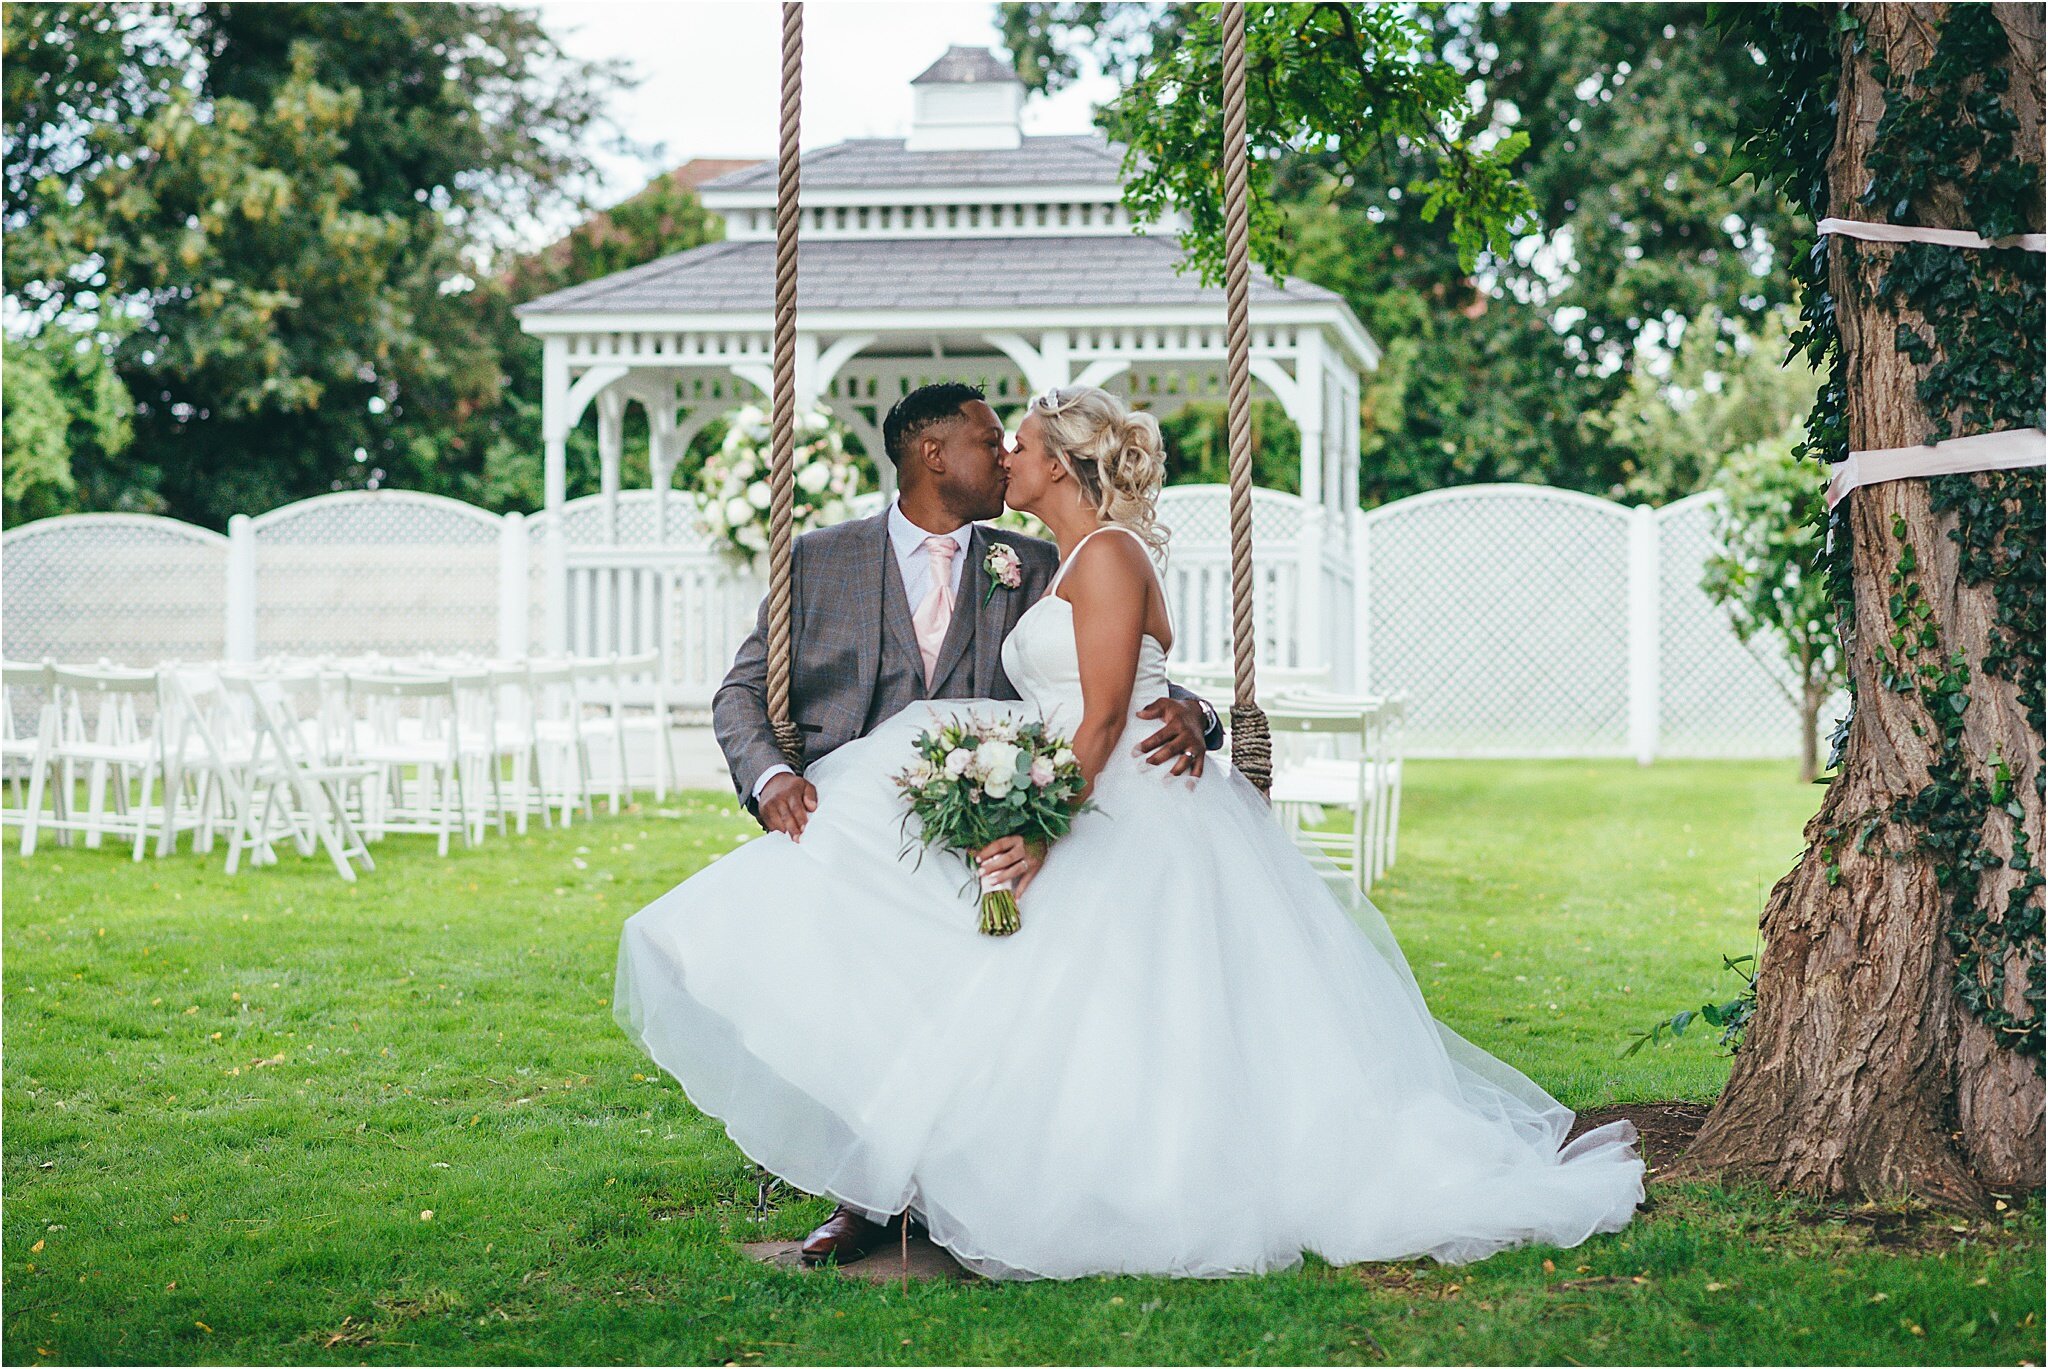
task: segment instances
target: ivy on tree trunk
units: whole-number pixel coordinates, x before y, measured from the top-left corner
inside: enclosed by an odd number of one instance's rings
[[[1743,1174],[1826,1194],[1910,1193],[1948,1205],[1979,1206],[1988,1193],[2041,1185],[2043,1174],[2042,727],[2043,477],[2036,470],[1893,481],[1857,489],[1833,512],[1831,570],[1844,630],[1855,711],[1840,739],[1840,771],[1807,831],[1808,851],[1773,891],[1764,913],[1757,1007],[1728,1086],[1679,1171]],[[1815,214],[2003,234],[2041,230],[2043,23],[2038,5],[1811,6],[1755,21],[1781,90],[1769,127],[1747,147],[1749,168],[1778,178]],[[1809,451],[1824,458],[2042,423],[2042,261],[2032,253],[1875,244],[1837,237],[1809,260],[1802,343],[1832,374],[1809,425]]]

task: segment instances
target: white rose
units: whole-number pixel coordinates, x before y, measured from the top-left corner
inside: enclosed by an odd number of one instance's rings
[[[735,497],[727,501],[724,507],[725,522],[730,526],[737,527],[744,526],[752,521],[754,512],[753,507],[745,498]]]
[[[1005,798],[1010,792],[1013,786],[1013,772],[1006,772],[999,775],[993,775],[987,780],[986,791],[990,798],[999,800]]]
[[[806,492],[815,494],[824,490],[830,482],[832,474],[831,468],[823,461],[814,461],[802,469],[797,475],[796,482]]]
[[[957,778],[966,773],[974,759],[974,752],[964,748],[954,748],[947,756],[945,762],[945,774]]]
[[[1062,747],[1052,756],[1052,763],[1055,767],[1064,768],[1072,766],[1078,762],[1075,754],[1070,748]]]
[[[978,768],[989,781],[992,789],[999,780],[1006,790],[1014,779],[1016,765],[1021,754],[1020,749],[1006,741],[994,740],[984,743],[978,750]]]
[[[1051,784],[1055,777],[1054,762],[1049,758],[1041,756],[1033,761],[1030,772],[1031,783],[1034,787],[1043,788]]]
[[[746,498],[755,508],[765,510],[769,508],[772,496],[768,482],[756,480],[748,488]]]

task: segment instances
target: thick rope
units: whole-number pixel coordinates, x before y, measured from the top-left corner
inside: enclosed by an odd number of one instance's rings
[[[775,278],[771,419],[770,524],[769,549],[770,575],[767,668],[767,707],[778,746],[792,767],[802,769],[802,740],[789,710],[792,668],[791,603],[794,470],[796,311],[802,51],[802,4],[783,3],[777,183]]]
[[[1252,526],[1253,445],[1250,431],[1248,161],[1246,133],[1245,5],[1234,0],[1222,5],[1224,219],[1226,247],[1226,372],[1228,413],[1230,540],[1235,697],[1231,713],[1232,764],[1265,795],[1271,788],[1271,745],[1266,716],[1256,704]]]

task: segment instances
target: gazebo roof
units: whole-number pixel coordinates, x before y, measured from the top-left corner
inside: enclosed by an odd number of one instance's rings
[[[1152,223],[1139,223],[1124,200],[1123,147],[1096,133],[1025,137],[1021,121],[1023,89],[1012,70],[985,49],[951,48],[913,84],[915,111],[907,137],[853,139],[801,153],[797,329],[855,351],[830,354],[824,376],[869,345],[895,356],[937,345],[956,349],[974,335],[1015,358],[1040,345],[1051,348],[1043,373],[1096,364],[1059,330],[1098,328],[1200,329],[1203,333],[1129,342],[1148,359],[1216,346],[1225,312],[1223,293],[1183,268],[1184,214],[1170,209]],[[563,337],[576,357],[608,357],[607,365],[673,366],[685,354],[717,364],[756,345],[773,308],[777,165],[766,160],[702,184],[702,203],[723,219],[724,238],[532,299],[514,308],[526,332]],[[1328,331],[1362,369],[1377,364],[1377,349],[1340,294],[1298,279],[1277,281],[1253,271],[1254,324]],[[1045,334],[1040,340],[992,337],[1021,330]],[[1255,346],[1290,348],[1294,334]]]
[[[1015,148],[908,150],[906,138],[858,138],[803,152],[799,160],[803,190],[1001,187],[1118,184],[1123,148],[1096,134],[1023,136]],[[732,192],[775,192],[778,165],[771,159],[705,183],[700,190],[709,198]]]
[[[1011,309],[1122,306],[1202,306],[1222,317],[1222,290],[1202,287],[1193,273],[1176,273],[1182,254],[1174,236],[1027,236],[1007,237],[838,239],[801,245],[797,308],[834,310]],[[759,313],[772,307],[775,244],[766,240],[706,244],[543,296],[514,309],[520,317],[553,314]],[[1290,278],[1284,290],[1254,271],[1253,303],[1338,301],[1339,297],[1323,287]]]

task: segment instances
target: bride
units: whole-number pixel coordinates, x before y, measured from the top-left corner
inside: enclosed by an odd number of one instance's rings
[[[1086,386],[1036,398],[1004,460],[1009,505],[1037,515],[1058,539],[1061,568],[1002,644],[1002,667],[1023,698],[919,701],[809,767],[818,798],[799,843],[773,832],[726,855],[627,919],[620,944],[614,1012],[620,1024],[748,1156],[803,1191],[830,1195],[877,1222],[907,1211],[968,1269],[1003,1280],[1123,1273],[1210,1277],[1293,1268],[1308,1251],[1333,1264],[1424,1256],[1459,1264],[1529,1241],[1569,1246],[1627,1225],[1644,1192],[1633,1126],[1617,1121],[1566,1142],[1573,1114],[1528,1079],[1434,1021],[1382,916],[1347,880],[1328,878],[1284,834],[1254,786],[1224,764],[1176,776],[1140,760],[1134,744],[1152,728],[1133,705],[1163,696],[1174,627],[1150,554],[1165,542],[1154,516],[1164,466],[1157,422]],[[893,776],[911,764],[916,733],[967,716],[1043,717],[1071,737],[1095,804],[1020,882],[1021,931],[1004,939],[981,934],[967,869],[956,856],[912,853]],[[791,1008],[834,1004],[829,1019]]]

